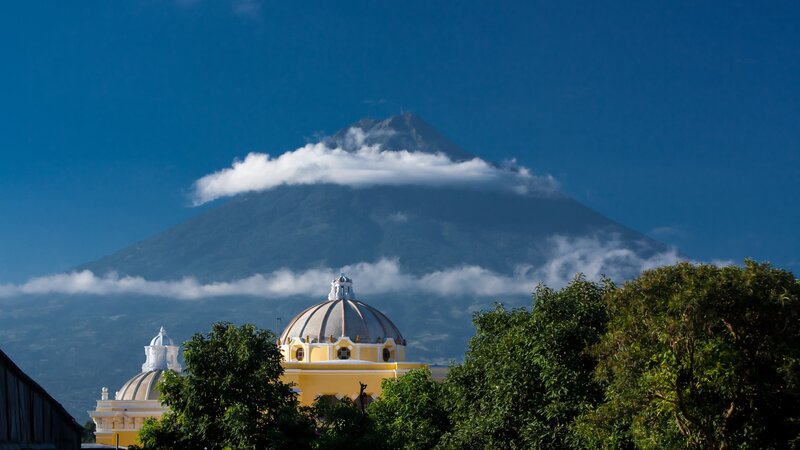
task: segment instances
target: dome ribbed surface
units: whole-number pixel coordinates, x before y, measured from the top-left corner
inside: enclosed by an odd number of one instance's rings
[[[313,342],[327,342],[332,335],[335,340],[345,336],[354,341],[359,337],[361,343],[375,343],[379,339],[393,338],[399,345],[406,345],[402,335],[393,322],[380,311],[358,300],[338,299],[324,302],[310,307],[299,314],[291,321],[282,333],[280,340],[284,344],[289,338],[299,337],[304,339],[308,337]]]
[[[163,370],[154,370],[145,372],[138,374],[125,383],[115,396],[115,400],[159,400],[159,392],[156,387],[158,382],[162,379]]]

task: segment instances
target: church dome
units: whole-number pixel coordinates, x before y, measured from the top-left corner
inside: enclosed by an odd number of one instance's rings
[[[346,336],[353,341],[357,339],[363,343],[376,343],[391,337],[398,345],[406,345],[402,335],[392,321],[380,311],[354,298],[351,279],[342,274],[332,281],[328,300],[310,307],[303,311],[290,321],[280,337],[281,343],[285,343],[292,338],[308,338],[313,342],[327,342],[332,336],[335,340]]]
[[[119,391],[115,394],[115,400],[129,401],[134,400],[159,400],[159,393],[157,386],[158,382],[162,379],[163,374],[163,370],[153,370],[151,371],[141,372],[126,382]]]

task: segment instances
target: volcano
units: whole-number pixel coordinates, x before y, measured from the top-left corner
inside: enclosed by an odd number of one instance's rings
[[[664,250],[662,245],[605,217],[563,194],[541,195],[520,195],[510,192],[452,187],[390,186],[352,187],[330,184],[280,186],[261,192],[241,194],[175,227],[102,258],[78,267],[99,274],[111,272],[157,280],[167,280],[190,276],[206,281],[226,281],[281,269],[302,270],[311,267],[339,267],[354,263],[389,258],[397,259],[405,272],[418,275],[449,267],[471,265],[507,274],[520,264],[540,265],[548,259],[549,240],[554,236],[570,238],[589,236],[612,237],[625,247],[645,256]],[[349,130],[363,130],[363,145],[378,146],[384,150],[443,154],[456,162],[477,157],[462,149],[418,117],[407,113],[380,121],[368,119],[359,120],[324,141],[330,147],[354,150]]]
[[[634,275],[642,268],[629,261],[649,259],[667,250],[663,245],[608,218],[562,193],[531,195],[458,186],[380,185],[356,187],[324,183],[301,185],[285,185],[219,200],[187,221],[144,240],[76,268],[100,275],[111,273],[142,277],[148,280],[174,280],[191,277],[204,283],[233,281],[258,274],[328,268],[390,260],[413,281],[452,268],[479,268],[490,273],[511,274],[523,267],[562,271],[566,280],[583,268],[582,244],[593,243],[595,252],[614,254],[603,262],[616,273]],[[142,359],[142,347],[163,324],[178,341],[187,340],[193,333],[206,331],[214,321],[248,322],[280,332],[280,317],[287,318],[326,297],[328,286],[321,282],[317,295],[234,296],[187,301],[133,294],[101,296],[80,294],[31,296],[0,300],[0,344],[20,365],[60,400],[81,423],[104,385],[113,391],[137,371]],[[474,288],[483,282],[478,275],[455,293],[414,289],[413,285],[373,294],[359,294],[359,287],[372,281],[354,278],[355,295],[391,317],[409,343],[409,359],[443,364],[461,358],[473,330],[470,314],[500,300],[510,306],[530,306],[528,294],[508,295]],[[363,144],[386,150],[441,154],[458,163],[480,157],[467,152],[414,114],[404,114],[383,120],[361,119],[323,141],[329,147],[355,151],[351,130],[360,130]],[[536,282],[532,281],[524,292],[533,291]]]

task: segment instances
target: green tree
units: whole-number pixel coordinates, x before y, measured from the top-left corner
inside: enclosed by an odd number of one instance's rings
[[[442,384],[433,381],[429,369],[413,369],[397,379],[384,379],[381,386],[382,390],[381,396],[369,406],[368,412],[379,434],[387,441],[387,445],[392,448],[415,450],[430,449],[435,447],[441,435],[451,428],[448,415],[444,403]]]
[[[572,426],[574,418],[595,406],[602,398],[602,387],[591,377],[597,361],[588,353],[588,348],[598,342],[607,322],[604,294],[614,288],[610,283],[596,284],[579,276],[559,292],[540,285],[533,294],[533,310],[519,309],[507,310],[499,305],[492,311],[479,313],[474,318],[477,332],[470,342],[463,364],[451,367],[445,382],[445,398],[454,429],[444,435],[439,445],[443,448],[568,448],[577,445]]]
[[[376,432],[373,420],[363,412],[361,407],[350,398],[345,397],[340,400],[335,400],[324,396],[316,399],[312,409],[317,421],[317,433],[319,437],[315,443],[315,448],[327,450],[334,450],[365,449],[378,450],[386,448],[385,438]]]
[[[92,419],[88,419],[83,426],[83,429],[81,437],[81,443],[95,443],[96,441],[95,430],[96,432],[96,425]]]
[[[313,419],[299,410],[296,396],[290,386],[280,380],[282,374],[281,355],[272,333],[248,324],[238,327],[228,323],[215,323],[207,336],[197,333],[185,345],[184,356],[186,368],[183,376],[167,371],[160,385],[161,402],[171,410],[158,421],[148,421],[140,433],[140,440],[145,448],[158,449],[166,448],[251,449],[306,448],[310,446],[313,435]]]
[[[598,379],[607,384],[606,402],[580,419],[578,429],[588,447],[624,448],[633,445],[640,448],[796,448],[800,443],[800,285],[791,273],[746,260],[745,267],[680,264],[648,271],[609,296],[610,328],[595,350],[600,360],[597,371]]]

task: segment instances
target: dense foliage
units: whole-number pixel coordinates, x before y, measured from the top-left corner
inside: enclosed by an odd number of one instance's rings
[[[226,323],[218,323],[213,325],[208,335],[196,334],[185,345],[184,356],[186,368],[183,376],[168,371],[160,385],[162,403],[171,409],[160,420],[148,422],[140,433],[140,439],[145,448],[159,449],[174,448],[220,449],[224,448],[253,449],[308,448],[313,437],[313,423],[298,407],[297,399],[290,386],[279,380],[283,371],[280,363],[281,355],[272,333],[249,325],[239,327]]]
[[[508,310],[499,305],[494,310],[477,314],[474,319],[477,330],[461,365],[454,365],[440,386],[418,371],[396,381],[386,381],[381,398],[369,408],[375,428],[391,448],[622,448],[800,448],[800,283],[791,273],[747,261],[743,267],[681,264],[648,271],[622,287],[588,282],[580,277],[559,291],[540,286],[534,294],[534,308]]]
[[[160,421],[147,423],[141,439],[149,448],[317,448],[424,449],[613,448],[624,449],[743,448],[800,448],[800,283],[791,273],[747,261],[743,267],[682,264],[650,270],[619,288],[608,282],[592,283],[579,276],[560,291],[541,286],[534,291],[532,308],[505,309],[502,305],[475,315],[476,334],[471,340],[463,363],[453,365],[443,383],[432,380],[429,370],[414,370],[395,380],[384,380],[381,396],[366,409],[349,399],[320,398],[311,409],[299,407],[290,387],[280,382],[280,355],[271,334],[249,326],[215,325],[209,336],[197,335],[185,346],[187,376],[168,375],[162,385],[162,399],[173,410]]]
[[[376,432],[374,421],[370,416],[366,414],[356,402],[349,398],[345,397],[338,401],[332,401],[325,397],[320,397],[315,401],[312,411],[316,420],[318,438],[314,443],[314,448],[322,450],[336,450],[363,449],[380,450],[387,447],[384,437]]]
[[[95,430],[96,432],[96,425],[92,419],[88,419],[83,426],[83,430],[81,436],[81,443],[95,443],[96,441]]]
[[[575,441],[571,427],[574,418],[600,401],[603,389],[591,378],[596,362],[587,352],[588,348],[598,342],[606,324],[606,315],[603,295],[613,287],[609,284],[596,284],[579,277],[559,292],[540,285],[535,291],[533,310],[520,309],[508,310],[499,305],[493,311],[480,313],[474,319],[478,331],[471,341],[463,364],[452,367],[445,382],[446,393],[444,397],[454,427],[441,439],[440,446],[446,448],[564,448],[572,446]]]
[[[588,447],[689,448],[794,448],[800,446],[800,285],[791,273],[748,261],[744,267],[680,264],[649,271],[608,296],[610,320],[608,331],[596,349],[600,362],[597,375],[606,385],[607,402],[581,419],[579,427]]]
[[[444,388],[442,384],[433,380],[428,369],[414,369],[398,379],[385,379],[382,383],[382,393],[378,400],[372,403],[368,408],[369,416],[375,421],[377,432],[389,448],[401,448],[418,450],[433,448],[437,443],[441,435],[450,429],[451,425],[444,401]]]

